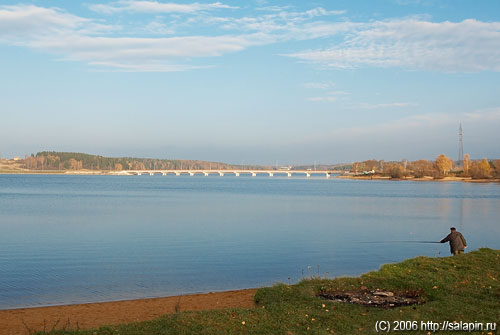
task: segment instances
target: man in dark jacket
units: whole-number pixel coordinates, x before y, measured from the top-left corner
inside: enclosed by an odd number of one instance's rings
[[[449,242],[451,254],[456,255],[463,253],[465,248],[467,247],[466,241],[462,234],[460,232],[456,231],[456,228],[452,227],[450,229],[451,232],[443,239],[439,242],[442,243]]]

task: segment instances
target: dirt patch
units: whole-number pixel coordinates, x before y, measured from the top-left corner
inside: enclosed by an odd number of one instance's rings
[[[23,170],[22,165],[19,161],[10,160],[4,159],[0,159],[0,171],[3,172],[19,172]]]
[[[230,308],[250,308],[255,307],[253,298],[257,289],[247,289],[234,291],[187,295],[172,297],[87,304],[6,310],[0,310],[0,335],[29,334],[29,330],[60,329],[66,325],[68,329],[84,329],[95,328],[106,325],[120,324],[154,319],[162,315],[184,311],[191,311]]]
[[[361,290],[347,291],[323,291],[317,295],[325,299],[368,306],[373,306],[391,308],[401,306],[407,306],[422,303],[421,296],[417,290],[400,292],[377,290],[359,289]]]

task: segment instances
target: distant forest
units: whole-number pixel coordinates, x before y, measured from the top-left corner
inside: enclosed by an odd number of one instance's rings
[[[116,158],[82,153],[62,152],[52,152],[44,151],[25,157],[24,164],[27,169],[38,170],[78,170],[82,169],[89,170],[107,170],[111,171],[132,170],[144,170],[148,169],[153,170],[187,169],[264,169],[269,167],[259,166],[233,165],[224,163],[193,160],[180,160],[158,159],[123,157]]]

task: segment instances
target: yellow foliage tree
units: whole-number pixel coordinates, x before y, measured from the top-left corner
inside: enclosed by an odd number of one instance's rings
[[[138,161],[133,161],[131,165],[131,169],[136,170],[144,170],[146,169],[143,163]]]
[[[408,164],[408,168],[415,177],[420,178],[426,176],[434,177],[438,175],[439,173],[436,166],[433,162],[426,160],[416,160],[418,161],[409,162]]]
[[[470,156],[469,154],[465,154],[464,157],[463,166],[463,170],[465,174],[467,174],[469,170],[470,164]]]
[[[384,174],[391,176],[391,178],[393,178],[398,179],[403,177],[404,175],[404,168],[398,163],[385,163],[384,170]]]
[[[496,177],[500,177],[500,159],[498,160],[497,160],[493,162],[493,166],[495,170],[495,175]]]
[[[473,162],[473,163],[470,170],[471,174],[472,177],[476,179],[490,178],[491,176],[491,167],[487,159],[483,158],[480,162]]]
[[[452,160],[443,154],[441,154],[441,155],[437,157],[435,162],[441,174],[445,175],[451,170],[453,162]]]
[[[491,167],[487,159],[485,158],[483,158],[479,164],[479,168],[482,173],[485,177],[490,177],[491,175]]]

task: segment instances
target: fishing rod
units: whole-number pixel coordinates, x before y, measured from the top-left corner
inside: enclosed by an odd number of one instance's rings
[[[358,241],[355,243],[440,243],[442,242],[430,241],[423,241],[407,240],[403,240],[397,241],[392,240],[388,241]]]

